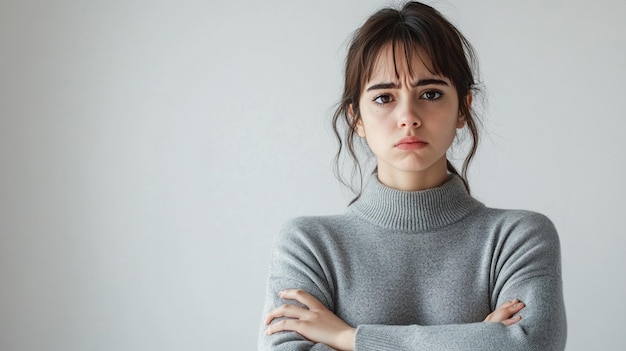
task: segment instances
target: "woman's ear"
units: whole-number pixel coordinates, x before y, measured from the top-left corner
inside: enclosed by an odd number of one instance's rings
[[[350,117],[353,119],[357,118],[357,120],[355,126],[357,134],[361,137],[365,137],[365,131],[363,126],[362,119],[358,117],[355,117],[355,113],[352,104],[350,104],[348,108],[348,112]]]
[[[465,126],[466,120],[466,116],[460,111],[459,110],[459,115],[457,123],[457,128],[461,128]],[[468,110],[470,110],[473,99],[473,95],[469,92],[466,96],[466,105]]]

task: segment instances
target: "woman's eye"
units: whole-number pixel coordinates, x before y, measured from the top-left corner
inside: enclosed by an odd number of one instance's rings
[[[428,91],[424,93],[423,93],[421,97],[422,98],[428,100],[437,100],[442,97],[443,94],[441,92],[435,91]]]
[[[393,98],[389,95],[384,94],[376,97],[373,101],[378,104],[385,104],[389,103],[393,101]]]

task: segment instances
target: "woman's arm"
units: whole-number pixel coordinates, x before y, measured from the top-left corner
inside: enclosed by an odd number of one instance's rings
[[[271,335],[278,332],[285,331],[291,331],[299,334],[311,341],[325,344],[337,350],[354,350],[354,341],[356,330],[338,317],[314,297],[303,290],[299,289],[287,289],[279,293],[279,297],[283,299],[296,301],[303,305],[303,307],[295,306],[291,304],[285,304],[269,312],[264,321],[265,325],[269,325],[266,330],[266,335]],[[269,324],[276,318],[285,318],[272,324]]]
[[[543,288],[539,286],[559,286],[561,281],[553,277],[538,277],[536,282],[527,281],[528,285],[520,286],[514,289],[520,293],[526,306],[521,313],[523,318],[518,322],[508,327],[500,323],[479,323],[423,326],[419,325],[398,326],[380,325],[362,325],[357,328],[355,347],[357,351],[374,350],[380,351],[389,350],[454,350],[458,351],[483,350],[495,350],[523,351],[530,350],[557,351],[564,350],[566,336],[564,308],[561,299],[555,296],[551,288]],[[504,292],[508,296],[510,292]]]
[[[525,303],[521,319],[509,326],[499,323],[480,323],[429,325],[392,325],[372,324],[348,325],[356,328],[354,346],[356,351],[377,350],[484,350],[563,350],[565,346],[566,324],[560,273],[560,254],[558,238],[552,225],[544,216],[524,215],[500,226],[502,238],[495,240],[491,274],[487,272],[492,278],[490,296],[494,308],[516,298]],[[289,225],[275,243],[266,298],[265,315],[287,303],[310,311],[310,307],[322,311],[320,305],[307,306],[305,300],[279,298],[279,292],[291,288],[303,290],[313,296],[322,306],[333,314],[324,313],[329,318],[334,318],[336,309],[334,298],[336,289],[334,285],[332,261],[325,256],[316,242],[321,235],[304,233],[297,225]],[[274,327],[269,328],[271,335],[266,336],[267,326],[263,322],[260,329],[259,350],[333,350],[323,342],[348,349],[350,345],[335,344],[331,341],[311,334],[309,329],[300,329],[303,333],[292,331],[275,332]],[[288,317],[276,313],[271,316],[272,325]],[[347,328],[337,319],[332,322],[341,329]],[[365,312],[370,306],[363,306]],[[459,306],[460,311],[467,307]],[[287,307],[291,311],[299,310]]]
[[[326,344],[334,349],[343,351],[354,350],[356,329],[350,326],[325,307],[321,302],[311,295],[301,289],[287,289],[279,293],[279,298],[297,301],[305,307],[300,307],[289,304],[285,304],[273,310],[266,317],[264,321],[267,326],[266,335],[270,335],[282,331],[293,331],[313,342]],[[521,320],[521,315],[515,315],[524,308],[524,304],[518,300],[514,299],[505,303],[486,317],[485,322],[500,322],[506,326],[512,325]],[[276,318],[285,318],[275,323],[269,324]]]

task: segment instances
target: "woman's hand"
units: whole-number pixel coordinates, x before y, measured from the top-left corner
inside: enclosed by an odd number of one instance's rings
[[[308,309],[288,304],[283,305],[269,312],[266,317],[264,323],[268,326],[266,330],[266,336],[281,331],[293,331],[314,342],[323,343],[337,350],[353,350],[356,329],[347,324],[328,309],[313,296],[300,289],[289,289],[280,292],[279,297],[283,299],[296,300],[308,308]],[[513,325],[521,320],[521,316],[515,315],[526,306],[517,299],[504,303],[486,317],[484,322],[500,322],[507,326]],[[269,325],[275,318],[287,318]]]
[[[279,292],[279,297],[283,299],[295,300],[306,306],[308,309],[303,308],[293,305],[285,304],[269,312],[264,320],[267,326],[266,335],[270,335],[276,332],[283,331],[293,331],[314,342],[323,343],[337,350],[353,350],[356,329],[351,327],[329,310],[320,302],[316,298],[304,291],[299,289],[290,289]],[[287,318],[269,325],[275,318],[280,318],[285,316]]]
[[[520,315],[513,316],[517,313],[522,310],[525,306],[524,302],[520,302],[516,297],[516,299],[506,302],[500,306],[485,318],[484,322],[501,322],[507,326],[509,326],[518,322],[522,319]]]

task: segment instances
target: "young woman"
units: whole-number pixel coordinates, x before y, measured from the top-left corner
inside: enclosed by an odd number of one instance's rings
[[[476,149],[478,133],[471,105],[475,85],[472,48],[459,31],[430,6],[410,1],[399,10],[383,9],[369,18],[353,37],[346,60],[344,95],[332,121],[341,145],[359,165],[354,143],[361,137],[376,158],[376,169],[346,213],[334,216],[296,218],[285,225],[275,240],[259,347],[264,350],[564,350],[566,337],[566,323],[562,292],[559,240],[554,227],[546,217],[534,212],[488,208],[470,196],[466,179],[467,167]],[[458,131],[466,127],[473,143],[460,175],[448,161],[446,155]],[[338,130],[340,121],[346,124],[344,137]]]

